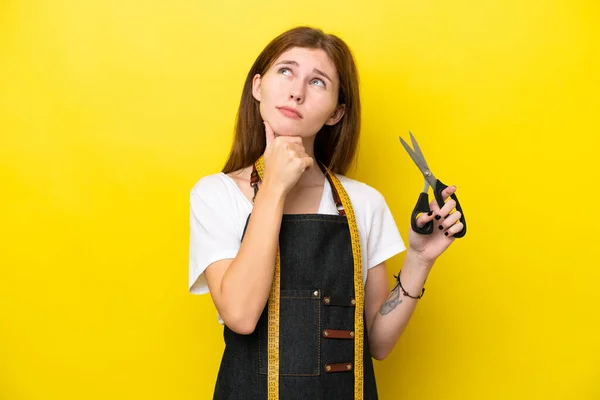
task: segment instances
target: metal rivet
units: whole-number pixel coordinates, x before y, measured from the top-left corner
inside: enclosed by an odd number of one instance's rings
[[[330,303],[330,299],[329,297],[325,297],[324,302],[326,303],[324,304],[328,304]]]
[[[351,302],[352,305],[355,305],[356,304],[356,300],[354,299],[352,299]]]
[[[346,368],[349,370],[352,368],[351,364],[347,364]]]
[[[331,366],[327,365],[326,365],[325,369],[326,371],[330,371],[331,370]]]
[[[316,298],[319,294],[319,292],[318,291],[314,291],[314,293],[313,293]]]
[[[349,336],[350,334],[350,337],[354,337],[354,332],[350,332]]]
[[[326,330],[323,332],[324,336],[329,336],[329,332]]]

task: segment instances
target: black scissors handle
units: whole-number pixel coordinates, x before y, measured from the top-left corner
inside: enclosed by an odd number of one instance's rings
[[[414,231],[420,234],[431,234],[433,231],[433,221],[429,221],[422,227],[418,227],[416,221],[417,216],[421,213],[427,213],[431,211],[429,205],[429,197],[427,192],[421,192],[417,203],[412,213],[411,220],[411,226]],[[467,224],[462,209],[457,196],[453,193],[450,197],[456,202],[456,210],[461,212],[460,222],[465,226],[461,231],[452,236],[456,238],[461,238],[466,234]],[[448,187],[437,179],[434,191],[434,195],[437,203],[440,209],[444,206],[445,202],[441,193]]]

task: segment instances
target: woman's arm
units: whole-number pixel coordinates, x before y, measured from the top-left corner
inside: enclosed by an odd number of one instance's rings
[[[365,290],[365,310],[369,340],[369,345],[372,357],[379,360],[384,359],[392,350],[400,336],[406,327],[416,307],[418,300],[404,296],[399,287],[395,287],[390,294],[385,262],[369,269]],[[402,269],[401,279],[402,285],[409,294],[415,296],[420,294],[432,266],[429,262],[420,259],[414,251],[408,248]]]
[[[209,266],[206,271],[206,278],[213,301],[221,317],[226,325],[235,332],[242,334],[249,334],[253,332],[268,299],[273,277],[278,240],[285,199],[285,195],[282,191],[262,184],[255,200],[254,207],[248,223],[247,229],[236,258],[217,261]]]
[[[431,213],[427,214],[423,213],[415,220],[420,228],[430,221],[434,224],[433,234],[428,235],[417,234],[409,228],[409,245],[401,272],[401,280],[403,288],[412,296],[419,296],[426,280],[436,260],[450,245],[455,240],[454,235],[465,227],[460,221],[461,214],[458,210],[451,212],[456,206],[455,200],[449,197],[456,192],[456,186],[451,186],[441,191],[445,203],[440,210],[435,199],[429,204]],[[387,273],[383,262],[377,266],[369,269],[365,291],[365,311],[369,336],[369,344],[373,357],[380,360],[385,358],[391,351],[407,325],[415,309],[418,300],[404,295],[397,285],[389,295]]]
[[[206,274],[207,283],[215,305],[225,324],[234,331],[241,334],[249,334],[253,332],[268,299],[274,273],[275,261],[284,206],[287,195],[307,168],[312,167],[313,159],[307,155],[301,137],[283,136],[276,137],[268,122],[264,123],[267,144],[264,155],[264,179],[257,194],[243,241],[235,258],[216,262],[207,267]]]

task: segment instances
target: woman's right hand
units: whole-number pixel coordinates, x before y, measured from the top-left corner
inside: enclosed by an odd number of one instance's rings
[[[301,137],[281,136],[275,137],[275,134],[269,123],[265,120],[266,147],[264,155],[264,175],[263,184],[287,194],[297,182],[303,173],[313,165],[313,159],[307,155]]]

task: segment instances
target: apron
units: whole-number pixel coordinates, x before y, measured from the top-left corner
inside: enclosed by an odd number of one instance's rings
[[[355,400],[354,389],[355,317],[354,260],[348,219],[341,205],[340,197],[329,173],[326,169],[325,174],[331,186],[340,215],[306,214],[283,214],[279,239],[280,259],[278,385],[279,398],[283,400],[329,400]],[[225,348],[215,386],[213,400],[268,400],[268,322],[269,316],[267,303],[253,333],[246,335],[237,334],[224,325]],[[372,360],[368,346],[367,330],[365,328],[362,349],[363,390],[364,400],[374,400],[378,399]],[[366,324],[363,312],[362,317],[364,328]]]

